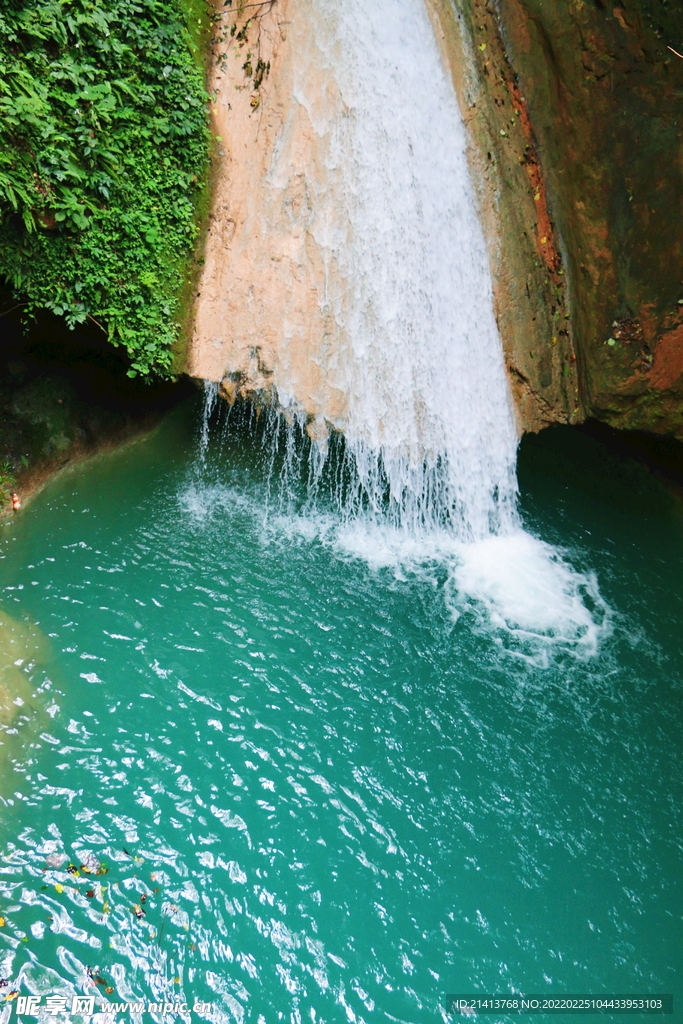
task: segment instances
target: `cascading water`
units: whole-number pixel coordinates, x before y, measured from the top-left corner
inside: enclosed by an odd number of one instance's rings
[[[448,560],[453,614],[473,605],[517,636],[552,637],[593,652],[606,615],[594,581],[574,572],[553,549],[523,532],[517,511],[516,433],[493,306],[492,282],[466,157],[466,133],[451,80],[444,69],[423,0],[378,0],[368,7],[359,0],[301,0],[293,24],[292,103],[273,148],[266,181],[253,183],[263,213],[248,222],[252,233],[259,222],[264,246],[270,221],[276,236],[283,210],[292,217],[291,232],[305,238],[296,260],[272,256],[291,292],[310,276],[319,338],[308,338],[309,358],[321,383],[313,397],[291,343],[290,311],[282,311],[277,329],[283,339],[275,351],[274,391],[281,414],[268,413],[271,454],[284,442],[285,455],[277,474],[271,465],[267,479],[287,498],[304,475],[310,512],[324,491],[343,519],[335,540],[351,552],[378,564]],[[291,181],[303,179],[294,217]],[[260,307],[274,300],[265,290],[258,294]],[[586,605],[585,596],[593,608],[600,607],[600,626]],[[330,443],[330,427],[345,441]],[[215,392],[206,395],[210,414]],[[206,412],[202,448],[206,451]]]
[[[334,119],[318,121],[319,131],[329,134],[328,165],[331,181],[316,234],[336,272],[328,276],[327,308],[341,326],[344,343],[330,368],[336,386],[348,394],[348,411],[341,423],[362,487],[377,507],[388,492],[390,507],[409,528],[447,524],[459,538],[473,540],[510,528],[515,521],[515,431],[505,378],[500,341],[492,309],[492,290],[485,246],[467,166],[465,132],[454,91],[443,67],[422,0],[381,0],[371,5],[353,1],[315,3],[317,38],[337,87],[341,108]],[[299,97],[316,125],[316,104],[303,83]]]
[[[307,110],[325,168],[310,193],[310,232],[325,257],[325,284],[320,299],[330,339],[320,356],[328,385],[345,396],[344,411],[330,420],[343,434],[358,487],[352,499],[384,512],[409,531],[446,526],[461,540],[477,540],[516,526],[515,430],[492,303],[492,289],[485,246],[467,166],[465,130],[452,85],[445,72],[422,0],[379,0],[369,6],[358,1],[319,0],[305,5],[316,50],[315,72],[311,61],[303,61],[294,87],[295,100]],[[283,373],[277,381],[282,399],[297,388]],[[320,74],[327,76],[326,101],[320,99]]]

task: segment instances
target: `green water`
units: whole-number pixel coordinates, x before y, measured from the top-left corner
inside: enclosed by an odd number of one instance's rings
[[[581,434],[556,430],[524,442],[519,460],[524,521],[536,536],[561,547],[583,584],[577,590],[598,627],[594,646],[540,639],[493,619],[476,598],[458,599],[448,557],[369,560],[338,538],[333,515],[289,514],[264,504],[265,478],[258,447],[239,431],[210,450],[203,468],[197,464],[197,406],[178,409],[153,436],[59,478],[0,533],[2,612],[48,637],[49,651],[18,666],[33,695],[5,730],[2,828],[0,974],[23,993],[93,992],[86,970],[97,968],[112,992],[96,987],[101,1000],[207,1001],[219,1021],[428,1021],[441,1019],[446,992],[680,992],[682,954],[681,690],[683,518],[680,503],[654,476]],[[63,850],[77,866],[89,849],[110,869],[95,878],[49,867],[45,857]]]

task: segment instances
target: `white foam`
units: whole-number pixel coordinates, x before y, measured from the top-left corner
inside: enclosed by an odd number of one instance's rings
[[[221,484],[210,484],[193,480],[178,489],[177,498],[179,506],[192,516],[198,525],[202,520],[208,520],[219,511],[228,509],[253,511],[253,498],[239,489]]]
[[[452,570],[449,603],[456,618],[467,609],[474,611],[480,622],[485,618],[486,624],[540,650],[550,645],[587,657],[597,654],[600,642],[609,631],[609,609],[600,595],[595,575],[577,571],[558,550],[521,529],[506,535],[489,537],[484,540],[462,546]]]
[[[571,564],[570,556],[521,529],[472,543],[461,543],[448,530],[425,532],[419,535],[406,530],[391,528],[384,523],[357,519],[338,526],[331,534],[328,524],[325,534],[341,555],[363,560],[373,571],[390,570],[396,579],[441,583],[446,570],[445,602],[456,621],[466,614],[470,627],[496,636],[506,650],[539,666],[550,665],[553,652],[568,652],[580,658],[594,657],[611,629],[611,613],[600,593],[595,575],[581,571]]]
[[[334,534],[334,546],[341,554],[362,560],[373,570],[390,569],[398,576],[417,572],[432,564],[451,563],[457,556],[463,545],[448,530],[425,531],[421,533],[389,525],[379,520],[365,520],[358,518],[339,525]]]

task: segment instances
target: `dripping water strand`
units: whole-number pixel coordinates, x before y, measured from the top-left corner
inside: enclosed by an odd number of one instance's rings
[[[218,383],[204,379],[203,384],[203,396],[202,413],[199,432],[198,457],[199,466],[202,470],[206,470],[206,462],[210,436],[210,423],[218,398]]]
[[[300,410],[282,410],[275,402],[259,407],[253,402],[239,400],[233,407],[218,401],[216,385],[205,386],[199,433],[199,464],[203,479],[209,480],[208,448],[211,440],[215,448],[215,466],[220,477],[220,463],[227,463],[232,445],[255,440],[261,466],[263,509],[266,520],[270,513],[333,514],[342,523],[361,520],[414,536],[444,532],[463,542],[481,539],[482,508],[486,508],[485,535],[507,533],[517,528],[516,483],[512,468],[505,487],[481,489],[475,518],[471,515],[467,502],[457,487],[457,472],[447,451],[424,457],[417,463],[406,456],[371,447],[331,429],[326,436],[310,438],[306,417]]]

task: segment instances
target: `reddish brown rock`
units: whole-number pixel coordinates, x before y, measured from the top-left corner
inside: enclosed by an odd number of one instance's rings
[[[578,360],[581,399],[586,413],[617,427],[683,435],[683,308],[678,305],[683,296],[683,64],[667,47],[683,50],[683,24],[680,6],[663,0],[506,0],[500,6],[500,22],[506,51],[529,112],[568,280],[569,324]]]
[[[496,312],[520,431],[536,431],[552,423],[575,423],[585,418],[579,393],[575,354],[569,327],[564,268],[560,242],[547,189],[535,130],[525,97],[503,43],[496,4],[491,0],[469,0],[457,8],[447,0],[427,0],[435,31],[459,98],[470,137],[469,157],[486,234],[494,282]]]

